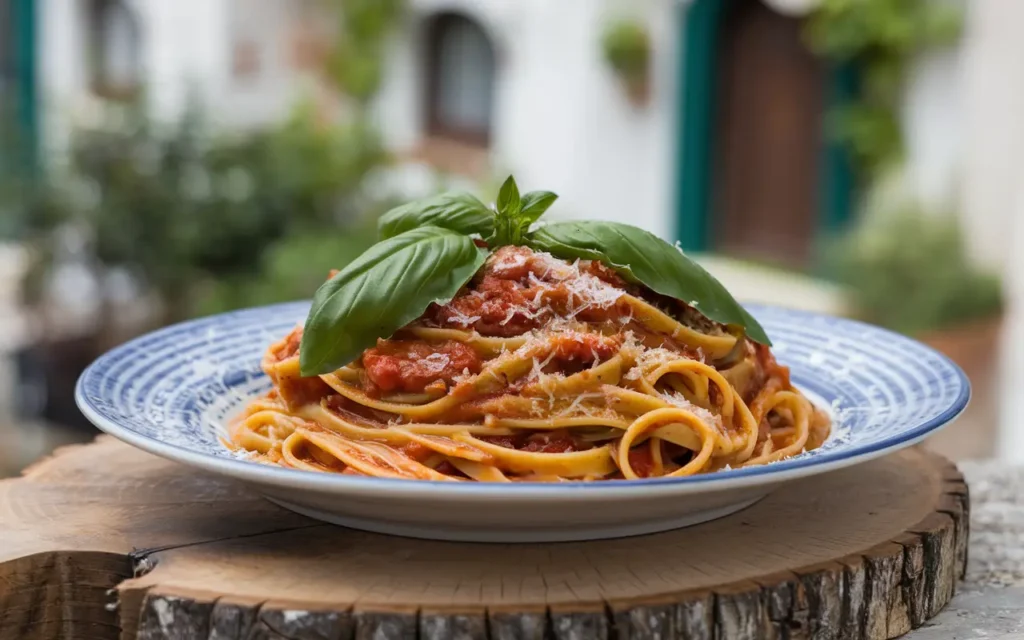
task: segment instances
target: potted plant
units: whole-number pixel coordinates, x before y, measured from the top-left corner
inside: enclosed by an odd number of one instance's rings
[[[46,417],[66,424],[77,418],[72,392],[75,379],[85,365],[109,347],[147,329],[200,314],[301,296],[335,267],[356,256],[375,239],[374,215],[382,193],[370,183],[369,174],[382,168],[387,159],[373,129],[361,122],[347,125],[319,123],[309,108],[298,108],[290,119],[257,131],[217,132],[193,111],[178,122],[156,122],[141,110],[115,108],[125,116],[76,126],[62,170],[43,171],[30,188],[4,190],[0,204],[19,214],[21,240],[32,258],[21,287],[24,306],[32,312],[38,336],[34,357],[46,385]]]
[[[638,106],[648,103],[650,92],[650,68],[651,46],[648,31],[644,24],[635,20],[620,20],[607,24],[602,37],[602,46],[605,59],[618,76],[631,102]]]
[[[950,357],[963,369],[971,382],[974,392],[970,407],[954,428],[945,430],[929,441],[929,446],[946,455],[959,459],[988,457],[993,454],[998,408],[996,389],[997,359],[1004,300],[999,278],[975,265],[967,254],[960,227],[954,216],[926,214],[913,206],[874,217],[859,230],[842,240],[839,276],[846,286],[850,312],[864,320],[910,335]]]
[[[1003,305],[1001,285],[998,277],[975,266],[967,255],[959,225],[954,216],[927,214],[911,206],[877,217],[863,228],[847,237],[840,252],[840,279],[846,284],[852,312],[866,320],[918,338],[948,355],[969,373],[991,361],[999,331]]]

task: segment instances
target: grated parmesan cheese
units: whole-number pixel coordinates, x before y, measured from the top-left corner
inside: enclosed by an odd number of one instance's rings
[[[426,369],[429,373],[438,374],[446,368],[450,362],[450,358],[447,354],[435,352],[419,361],[426,365]]]
[[[671,393],[661,392],[660,394],[661,398],[675,406],[693,413],[696,417],[710,427],[720,430],[722,429],[721,417],[704,408],[692,403],[681,394],[676,392]]]
[[[685,355],[662,347],[656,348],[643,348],[639,349],[639,354],[636,359],[635,365],[625,374],[625,379],[635,380],[640,379],[644,372],[665,363],[681,359],[686,357]]]
[[[491,271],[495,273],[499,273],[503,271],[509,271],[526,265],[531,256],[524,251],[510,250],[499,250],[493,254],[488,261],[488,266]]]
[[[447,317],[447,321],[465,327],[471,326],[482,318],[479,316],[468,316],[454,307],[451,306],[446,307],[448,313]]]
[[[601,393],[583,393],[577,395],[569,406],[559,412],[559,416],[576,415],[580,413],[586,415],[594,415],[588,408],[584,407],[582,403],[589,399],[603,399],[605,396]]]

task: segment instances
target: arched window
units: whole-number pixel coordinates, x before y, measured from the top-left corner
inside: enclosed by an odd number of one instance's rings
[[[488,144],[491,130],[494,92],[495,58],[492,43],[481,27],[469,19],[455,14],[442,14],[432,18],[427,31],[427,129],[430,134],[482,145]]]
[[[88,7],[89,46],[88,59],[90,70],[90,83],[93,91],[106,97],[117,98],[131,98],[138,92],[141,82],[141,35],[136,16],[123,0],[89,0]]]

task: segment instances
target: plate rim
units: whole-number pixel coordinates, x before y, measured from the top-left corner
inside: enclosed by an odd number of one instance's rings
[[[523,482],[509,486],[504,483],[466,483],[326,474],[274,466],[202,453],[139,433],[120,424],[94,405],[85,392],[86,381],[98,375],[106,362],[143,341],[193,325],[248,313],[272,313],[310,303],[305,300],[252,307],[187,320],[142,334],[108,350],[90,363],[78,378],[75,388],[75,403],[88,420],[100,430],[130,445],[166,459],[257,484],[330,493],[371,494],[384,493],[409,496],[437,495],[439,486],[445,489],[442,493],[463,498],[493,498],[496,494],[530,499],[563,498],[566,492],[589,496],[664,493],[681,494],[731,490],[761,485],[768,486],[802,477],[833,471],[871,460],[910,447],[955,421],[967,407],[972,395],[970,379],[952,359],[926,344],[891,330],[857,320],[777,305],[749,303],[743,305],[756,316],[758,310],[779,311],[834,321],[868,330],[888,340],[912,343],[945,363],[957,378],[960,393],[939,415],[912,428],[883,438],[878,441],[804,458],[789,459],[769,464],[683,477],[553,483]]]

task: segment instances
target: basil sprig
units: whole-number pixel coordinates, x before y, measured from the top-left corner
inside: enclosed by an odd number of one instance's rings
[[[304,376],[312,376],[336,370],[354,360],[380,337],[387,337],[421,315],[432,302],[447,303],[484,263],[488,252],[474,244],[473,238],[455,231],[434,226],[422,226],[375,244],[318,289],[306,322],[300,349],[300,373]]]
[[[603,262],[629,281],[643,284],[657,293],[683,301],[711,320],[727,325],[741,327],[751,339],[766,344],[771,344],[762,327],[731,295],[722,284],[698,264],[687,257],[677,248],[651,233],[630,225],[609,222],[582,221],[550,224],[532,233],[529,239],[529,246],[563,259],[588,259]]]
[[[473,195],[461,192],[453,192],[438,195],[411,202],[388,211],[378,222],[378,232],[382,240],[394,237],[404,232],[426,225],[438,226],[468,235],[473,234],[488,235],[493,228],[494,215],[488,207]]]
[[[607,222],[568,222],[552,224],[530,232],[530,228],[558,198],[553,192],[537,191],[521,194],[511,175],[502,185],[493,210],[468,193],[447,193],[409,203],[387,212],[379,222],[379,241],[318,289],[306,322],[300,349],[300,373],[306,377],[330,372],[358,358],[362,351],[422,315],[431,303],[443,304],[451,300],[483,264],[491,250],[504,245],[522,245],[566,259],[589,259],[603,262],[631,282],[640,283],[661,294],[682,300],[710,319],[728,326],[732,332],[743,332],[758,343],[771,344],[762,327],[715,278],[673,246],[654,235],[633,226]],[[472,236],[484,237],[489,248],[478,247]]]
[[[536,191],[520,196],[518,188],[513,177],[509,176],[499,190],[494,217],[493,230],[487,238],[488,246],[494,248],[507,245],[525,245],[529,227],[541,217],[557,198],[556,194],[546,191]]]

